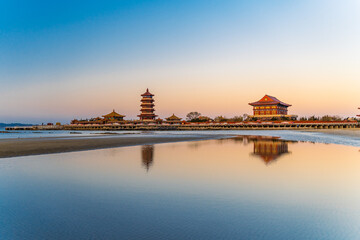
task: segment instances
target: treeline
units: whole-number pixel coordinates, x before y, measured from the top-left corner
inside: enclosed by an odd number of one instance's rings
[[[244,114],[241,116],[236,116],[229,118],[221,115],[216,117],[213,119],[209,117],[205,116],[198,112],[191,112],[186,115],[186,120],[189,122],[207,122],[211,121],[218,122],[233,122],[254,121],[261,120],[261,118],[253,117],[246,115],[248,114]],[[313,115],[315,116],[305,117],[291,117],[291,118],[283,116],[284,117],[274,117],[267,120],[276,121],[292,121],[296,120],[305,121],[337,121],[356,120],[355,118],[347,117],[343,118],[339,116],[326,115],[322,116],[317,116]]]
[[[340,121],[354,119],[349,117],[343,118],[339,116],[336,116],[326,115],[321,117],[319,116],[302,117],[300,117],[300,121]]]
[[[205,116],[202,116],[201,113],[197,112],[191,112],[186,115],[186,120],[189,122],[206,122],[210,121],[221,122],[241,122],[248,118],[248,116],[249,115],[245,114],[242,116],[235,116],[231,118],[228,118],[224,116],[218,116],[213,119],[209,117]]]

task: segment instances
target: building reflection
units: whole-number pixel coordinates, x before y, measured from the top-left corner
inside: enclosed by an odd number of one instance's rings
[[[142,153],[142,164],[148,172],[153,163],[154,153],[154,145],[143,145],[141,149]]]
[[[283,140],[278,137],[256,136],[238,136],[232,139],[233,141],[240,142],[244,145],[253,144],[253,151],[250,155],[256,156],[262,159],[265,164],[267,165],[275,161],[280,157],[291,152],[289,152],[288,147],[289,143],[295,143],[295,141],[291,141]]]
[[[254,141],[253,155],[258,156],[264,161],[266,165],[276,160],[283,155],[289,153],[288,148],[288,142],[287,142],[283,140],[276,139],[270,140],[266,139],[261,139]]]

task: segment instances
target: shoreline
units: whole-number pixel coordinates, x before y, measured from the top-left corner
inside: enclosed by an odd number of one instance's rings
[[[232,137],[229,135],[219,135],[203,134],[205,135],[180,136],[182,135],[174,136],[144,136],[111,136],[99,136],[87,137],[83,136],[75,137],[58,137],[36,138],[0,139],[0,158],[7,158],[24,156],[37,155],[60,153],[92,150],[140,145],[148,145],[164,143],[207,140]]]
[[[353,128],[351,129],[319,129],[313,130],[315,129],[307,130],[301,130],[299,131],[310,132],[318,132],[329,135],[341,136],[348,137],[355,137],[360,138],[360,128]]]

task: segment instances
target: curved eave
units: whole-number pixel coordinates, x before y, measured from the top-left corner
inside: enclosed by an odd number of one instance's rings
[[[127,116],[123,115],[103,115],[102,117],[106,118],[117,117],[122,117],[123,118]]]
[[[183,118],[176,118],[168,117],[170,118],[164,118],[168,121],[179,121]]]
[[[248,103],[249,105],[254,106],[269,105],[281,105],[287,107],[293,106],[290,104],[288,104],[280,102],[254,102],[252,103]]]

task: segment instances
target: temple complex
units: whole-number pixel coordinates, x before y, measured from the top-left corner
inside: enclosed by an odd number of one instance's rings
[[[148,89],[147,89],[145,93],[140,96],[142,96],[141,103],[141,114],[137,116],[140,118],[140,121],[147,122],[155,122],[155,119],[157,115],[154,114],[155,109],[154,108],[154,101],[153,97],[154,95],[150,93]]]
[[[167,118],[166,119],[166,123],[173,124],[179,124],[181,123],[181,119],[183,119],[176,116],[173,114],[173,115]]]
[[[292,105],[283,102],[279,100],[275,97],[268,95],[266,95],[258,101],[257,102],[249,103],[249,105],[253,106],[253,115],[248,117],[266,119],[271,119],[275,118],[279,119],[283,117],[289,118],[291,119],[295,118],[295,120],[297,116],[293,115],[288,115],[288,109],[286,109]]]

